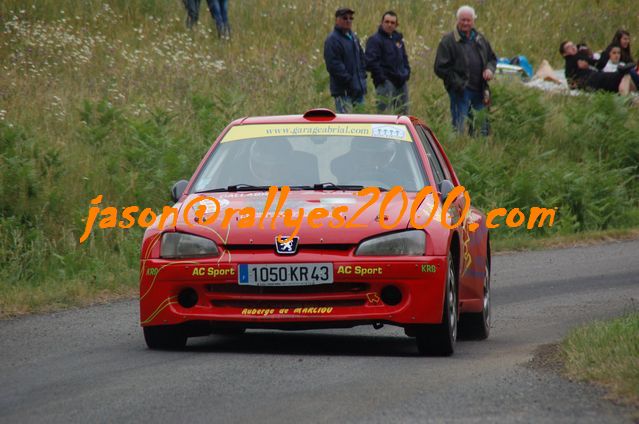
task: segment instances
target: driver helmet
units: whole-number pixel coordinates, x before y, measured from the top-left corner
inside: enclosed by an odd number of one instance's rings
[[[397,147],[395,142],[388,140],[373,140],[365,138],[353,139],[351,143],[351,152],[357,159],[355,160],[368,169],[376,170],[380,170],[388,167],[395,157],[397,151]]]

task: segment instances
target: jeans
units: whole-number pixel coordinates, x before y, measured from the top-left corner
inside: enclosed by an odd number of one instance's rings
[[[207,0],[208,7],[211,14],[215,21],[219,37],[230,38],[230,26],[228,22],[228,0]],[[183,0],[187,13],[187,21],[186,23],[188,28],[192,28],[198,21],[199,17],[199,12],[201,0]]]
[[[383,83],[376,87],[377,101],[377,110],[381,113],[390,108],[390,112],[394,114],[408,115],[408,88],[406,82],[400,87],[396,87],[391,81],[387,80]]]
[[[230,38],[230,26],[228,22],[228,0],[207,0],[209,9],[212,15],[216,22],[216,25],[219,37]]]
[[[352,113],[354,108],[359,105],[364,105],[364,96],[362,95],[356,98],[353,98],[349,96],[340,96],[334,97],[335,101],[336,113]]]
[[[464,122],[466,117],[470,118],[469,131],[470,135],[475,135],[476,119],[481,119],[481,135],[487,136],[490,129],[488,119],[485,115],[487,111],[479,113],[476,118],[474,112],[481,112],[485,107],[483,100],[483,92],[465,89],[462,93],[449,91],[450,104],[452,119],[452,123],[455,130],[460,134],[464,134]]]

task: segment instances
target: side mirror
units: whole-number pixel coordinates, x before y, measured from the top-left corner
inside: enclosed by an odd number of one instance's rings
[[[174,184],[171,190],[171,197],[174,202],[177,202],[180,198],[181,196],[184,192],[188,184],[188,181],[184,180],[180,180]]]
[[[442,202],[444,202],[448,196],[450,192],[454,189],[454,186],[451,181],[450,181],[446,179],[444,180],[443,180],[439,183],[438,190],[440,194],[440,198]]]

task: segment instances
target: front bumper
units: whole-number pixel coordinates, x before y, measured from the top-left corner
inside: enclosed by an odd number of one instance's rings
[[[208,321],[212,324],[228,324],[253,328],[295,328],[295,322],[302,328],[344,326],[349,323],[383,322],[402,326],[441,322],[447,264],[447,257],[435,256],[413,257],[365,257],[357,258],[326,254],[302,254],[289,258],[267,253],[233,254],[232,260],[218,263],[218,259],[172,261],[160,259],[146,259],[141,261],[140,295],[140,317],[142,326],[173,325],[196,321]],[[334,283],[330,284],[298,287],[259,287],[238,285],[238,264],[292,263],[331,262],[333,266]],[[178,302],[179,293],[188,288],[195,290],[198,299],[196,305],[186,308]],[[395,304],[397,292],[391,286],[398,288],[402,298]],[[388,293],[395,293],[395,298],[389,297]]]

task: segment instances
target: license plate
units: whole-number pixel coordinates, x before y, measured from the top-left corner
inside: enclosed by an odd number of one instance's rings
[[[298,264],[239,264],[238,281],[240,285],[265,286],[301,286],[325,284],[329,284],[333,283],[333,267],[332,263],[302,263]]]

